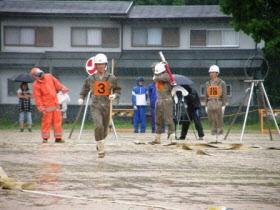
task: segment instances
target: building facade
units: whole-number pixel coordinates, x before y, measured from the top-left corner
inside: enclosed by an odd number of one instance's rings
[[[210,65],[217,64],[221,69],[221,76],[228,84],[229,105],[237,105],[243,97],[246,86],[243,81],[245,77],[244,72],[248,59],[257,53],[256,49],[261,48],[263,43],[257,45],[252,38],[242,32],[236,32],[230,25],[230,17],[221,12],[219,6],[200,5],[196,6],[136,6],[133,2],[119,1],[90,2],[83,1],[79,2],[71,1],[60,2],[30,1],[0,1],[0,34],[1,38],[0,59],[0,104],[17,104],[16,92],[20,85],[9,80],[12,76],[24,72],[28,72],[32,66],[37,66],[56,75],[66,86],[70,88],[71,104],[76,104],[83,81],[87,76],[84,66],[87,59],[100,52],[106,53],[110,59],[114,58],[116,62],[115,74],[119,77],[122,94],[119,104],[123,106],[130,105],[131,89],[135,84],[136,76],[144,76],[146,85],[151,82],[153,64],[160,61],[158,51],[163,51],[174,73],[183,74],[194,80],[196,88],[203,101],[204,95],[204,85],[208,77],[208,69]],[[250,68],[255,69],[261,67],[262,61],[258,59]]]

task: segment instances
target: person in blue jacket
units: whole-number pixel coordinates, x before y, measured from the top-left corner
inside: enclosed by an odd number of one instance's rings
[[[155,111],[157,96],[155,82],[153,82],[148,85],[148,90],[150,102],[151,121],[152,133],[155,133],[156,128],[155,117]]]
[[[146,118],[145,114],[146,110],[148,93],[147,88],[144,87],[144,78],[142,77],[138,77],[136,83],[137,81],[137,85],[133,88],[132,93],[132,105],[134,109],[134,118],[133,116],[134,131],[135,133],[139,133],[139,124],[141,124],[140,132],[143,133],[145,133],[146,129]]]
[[[153,82],[148,85],[148,91],[150,103],[151,120],[151,123],[152,133],[155,133],[156,129],[156,125],[155,120],[156,116],[155,115],[156,107],[157,95],[156,86],[155,82]],[[163,124],[163,126],[161,129],[163,134],[165,131],[165,126]]]

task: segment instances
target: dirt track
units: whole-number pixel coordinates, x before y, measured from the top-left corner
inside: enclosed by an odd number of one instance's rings
[[[269,141],[267,136],[252,133],[245,135],[245,146],[237,150],[230,150],[230,143],[239,143],[239,134],[232,134],[229,140],[223,144],[213,145],[219,148],[189,146],[191,150],[183,150],[181,146],[166,146],[136,145],[133,141],[146,142],[154,138],[152,134],[139,135],[128,133],[119,133],[119,142],[110,136],[106,146],[107,153],[105,160],[98,160],[92,138],[93,134],[89,131],[84,134],[81,141],[76,140],[77,134],[64,145],[54,144],[52,140],[49,144],[41,144],[38,130],[30,134],[1,130],[0,135],[0,165],[8,175],[20,181],[36,183],[35,192],[24,192],[17,190],[0,190],[0,209],[115,209],[123,210],[128,209],[206,209],[210,206],[223,206],[235,209],[280,209],[280,150],[268,150],[269,146],[280,148],[280,139],[276,136],[277,141]],[[36,194],[44,192],[49,195]],[[215,139],[207,138],[208,142]],[[195,137],[190,137],[192,143]]]

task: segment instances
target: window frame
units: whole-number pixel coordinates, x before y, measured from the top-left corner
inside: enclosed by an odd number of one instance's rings
[[[205,93],[206,93],[205,90],[206,86],[205,88],[205,84],[200,84],[199,89],[200,97],[205,97],[206,96]]]
[[[240,34],[239,32],[234,30],[235,29],[227,28],[221,28],[207,29],[197,28],[193,29],[191,28],[189,32],[189,36],[190,38],[189,42],[190,48],[239,48],[240,46]],[[206,35],[205,46],[192,45],[191,42],[191,31],[205,31]],[[207,32],[210,31],[221,31],[221,45],[207,45]],[[232,31],[236,33],[237,35],[237,40],[238,44],[236,45],[224,45],[223,42],[224,31]]]
[[[149,48],[156,47],[171,48],[175,48],[180,46],[180,27],[139,27],[135,26],[137,27],[131,27],[131,47],[144,47]],[[178,44],[177,44],[173,46],[165,46],[163,42],[163,34],[165,29],[177,29],[178,33]],[[148,29],[152,29],[150,28],[157,28],[161,29],[161,44],[159,45],[148,45]],[[144,29],[145,31],[145,44],[143,45],[135,45],[134,42],[134,29]]]
[[[226,84],[226,88],[228,88],[229,86],[230,90],[229,94],[227,94],[228,97],[232,97],[232,85],[230,84]],[[228,92],[228,89],[225,90]]]
[[[53,42],[54,33],[53,26],[19,26],[13,25],[15,26],[5,25],[3,28],[4,42],[5,43],[3,43],[5,47],[39,47],[37,48],[53,47]],[[33,29],[34,31],[34,44],[7,44],[6,33],[6,29],[8,28],[13,28],[21,30],[22,29]],[[38,33],[37,30],[39,28],[50,28],[52,32],[52,36],[51,45],[49,46],[42,46],[38,45],[37,40]],[[19,43],[21,39],[21,31],[19,31]]]
[[[7,92],[7,97],[15,97],[17,95],[17,91],[19,88],[19,86],[17,82],[15,82],[12,80],[8,78],[7,79],[7,84],[6,82],[7,86],[5,87],[7,87],[6,91],[7,90],[6,94]],[[12,86],[13,90],[10,90],[11,84],[13,87]]]
[[[87,47],[85,48],[91,47],[108,48],[119,48],[120,46],[120,28],[118,27],[85,27],[78,27],[74,26],[70,28],[71,32],[70,31],[71,41],[71,47],[75,47],[73,48],[80,47]],[[118,42],[117,47],[113,46],[105,46],[103,43],[103,29],[117,29],[118,31]],[[86,44],[84,45],[73,45],[73,31],[76,29],[84,29],[86,32]],[[101,44],[99,45],[89,45],[88,42],[88,30],[91,30],[89,29],[100,30],[101,34]]]
[[[172,48],[176,48],[180,47],[180,27],[163,27],[162,30],[162,46],[165,47]],[[169,44],[164,43],[164,33],[168,30],[175,30],[177,31],[177,35],[176,35],[178,40],[176,40],[176,44],[172,45],[167,45]]]
[[[53,47],[54,45],[54,31],[52,26],[38,26],[36,27],[35,28],[35,43],[36,47],[44,47],[42,48],[49,47]],[[48,46],[42,46],[41,42],[39,45],[39,43],[38,32],[40,28],[43,29],[41,28],[46,29],[50,29],[51,31],[52,36],[51,39],[51,44]]]

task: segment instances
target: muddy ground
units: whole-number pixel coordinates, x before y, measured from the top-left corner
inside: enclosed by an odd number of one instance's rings
[[[20,133],[16,131],[8,131],[0,130],[0,165],[8,176],[14,178],[18,181],[36,183],[30,191],[0,189],[0,209],[68,209],[89,209],[130,210],[175,209],[207,209],[211,206],[224,206],[235,210],[252,209],[268,210],[273,209],[280,209],[280,149],[280,138],[275,136],[276,141],[270,141],[268,136],[253,132],[245,134],[244,147],[232,147],[231,143],[239,143],[239,133],[231,134],[229,140],[211,147],[189,145],[188,150],[182,149],[182,143],[196,143],[193,135],[187,141],[179,141],[180,145],[168,146],[159,145],[155,146],[142,144],[136,145],[133,141],[146,142],[153,139],[153,134],[133,134],[129,132],[119,132],[119,141],[115,140],[111,134],[108,139],[106,145],[107,154],[104,160],[97,159],[93,134],[90,130],[86,131],[79,142],[77,138],[77,133],[73,134],[73,139],[68,141],[64,144],[54,144],[53,140],[47,144],[42,144],[38,131]],[[207,138],[202,143],[212,142],[213,138],[207,132]],[[69,131],[65,131],[65,137]]]

